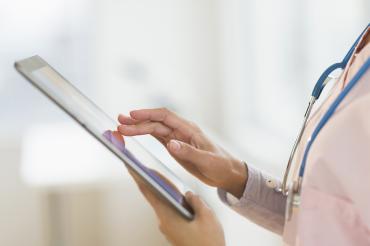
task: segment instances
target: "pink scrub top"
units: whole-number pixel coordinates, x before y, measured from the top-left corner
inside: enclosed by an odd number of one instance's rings
[[[290,245],[370,245],[370,70],[369,68],[342,102],[316,139],[311,148],[303,181],[300,208],[294,212],[291,220],[284,225],[284,242]],[[328,97],[311,117],[307,125],[306,131],[297,152],[297,161],[301,162],[307,142],[318,123],[335,99],[347,84],[370,57],[370,44],[368,40],[370,36],[370,29],[368,28],[357,45],[354,52],[345,69],[335,83]],[[296,165],[295,177],[299,171]]]
[[[286,197],[272,188],[269,181],[279,184],[278,180],[259,170],[248,163],[248,178],[242,197],[236,198],[222,189],[218,189],[219,196],[224,203],[243,216],[255,223],[275,233],[283,235],[284,243],[288,245],[337,245],[370,245],[370,69],[367,70],[341,103],[327,123],[322,129],[313,143],[307,159],[302,188],[300,208],[294,211],[292,218],[288,222],[284,222],[285,213]],[[352,55],[340,77],[336,80],[326,99],[319,107],[315,109],[307,124],[306,130],[298,147],[294,162],[300,164],[308,141],[317,125],[330,106],[345,87],[365,63],[370,62],[370,31],[369,26],[358,42]],[[293,177],[297,178],[299,165],[296,165],[293,171]]]

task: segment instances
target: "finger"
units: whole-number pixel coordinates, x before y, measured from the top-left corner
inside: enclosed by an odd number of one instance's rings
[[[130,174],[131,175],[138,186],[139,189],[146,199],[152,206],[156,204],[158,198],[154,195],[152,194],[153,192],[137,173],[130,168],[128,168],[128,170]]]
[[[136,120],[143,121],[149,120],[150,121],[162,122],[163,123],[171,128],[176,129],[181,128],[190,130],[190,129],[194,130],[194,126],[185,120],[181,118],[174,113],[164,108],[161,108],[157,109],[146,109],[131,111],[130,114],[131,117]]]
[[[145,184],[141,177],[133,170],[131,169],[133,168],[127,167],[127,169],[129,173],[132,177],[136,183],[139,187],[140,189],[140,186],[144,186]]]
[[[138,186],[139,189],[146,199],[156,211],[157,214],[163,211],[163,206],[166,208],[167,205],[162,200],[148,184],[134,171],[130,168],[128,168],[128,170],[130,174],[131,175]]]
[[[134,125],[121,125],[117,128],[119,132],[126,136],[130,136],[143,135],[150,134],[154,136],[161,137],[165,137],[169,135],[172,131],[170,128],[158,122],[144,122]]]
[[[118,116],[118,120],[121,124],[128,125],[132,125],[140,123],[141,121],[136,120],[130,117],[131,116],[127,116],[125,115],[121,114]]]
[[[165,137],[157,136],[152,136],[155,138],[163,145],[166,147],[167,143],[167,139]]]
[[[183,142],[176,140],[171,140],[167,145],[168,151],[177,159],[183,161],[192,163],[195,166],[201,171],[206,171],[209,166],[212,162],[213,157],[212,153],[195,148],[195,147]]]
[[[196,216],[203,217],[203,216],[211,211],[210,209],[202,199],[197,195],[189,191],[185,194],[185,196],[186,200],[193,209],[195,213]]]
[[[152,136],[158,140],[162,145],[166,146],[168,141],[166,138],[166,137],[154,135],[152,133]],[[120,135],[125,135],[124,133],[120,132],[123,130],[120,131],[119,128],[120,130],[120,125],[119,127],[118,125],[117,130]],[[130,134],[126,134],[127,135],[125,136],[130,136]],[[133,136],[132,134],[131,136]]]
[[[157,210],[160,203],[161,203],[160,198],[157,197],[152,190],[152,189],[145,184],[141,184],[139,187],[139,188],[141,192],[149,203],[150,203],[153,208]]]
[[[179,215],[175,214],[174,209],[168,205],[166,201],[160,197],[158,195],[153,189],[146,184],[144,183],[140,183],[140,185],[138,185],[140,191],[153,209],[160,221],[166,220],[167,218],[168,217],[172,217],[177,216]]]
[[[139,189],[143,195],[144,197],[149,203],[152,207],[156,215],[160,221],[175,220],[179,219],[182,220],[183,218],[178,215],[174,208],[169,205],[163,198],[159,197],[157,193],[147,184],[143,181],[141,177],[137,174],[130,168],[128,168],[129,173],[131,174],[134,180],[137,184]]]

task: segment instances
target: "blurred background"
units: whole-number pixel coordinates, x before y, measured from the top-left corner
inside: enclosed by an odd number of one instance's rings
[[[130,245],[169,245],[157,228],[155,216],[138,191],[120,162],[111,156],[77,125],[22,78],[13,68],[14,61],[36,54],[40,55],[113,117],[119,113],[145,107],[167,107],[198,124],[216,141],[241,159],[274,175],[281,176],[312,87],[321,72],[330,64],[341,59],[370,19],[370,2],[366,0],[226,0],[32,0],[0,0],[0,245],[27,246],[71,245],[107,246]],[[280,237],[256,226],[227,208],[218,200],[215,190],[199,183],[175,164],[159,144],[148,138],[143,140],[151,151],[170,166],[184,181],[204,198],[216,212],[224,228],[228,245],[282,245]]]

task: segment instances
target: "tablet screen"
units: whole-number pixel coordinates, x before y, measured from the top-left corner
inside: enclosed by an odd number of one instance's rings
[[[107,130],[107,131],[103,133],[103,136],[114,145],[144,172],[150,177],[154,180],[162,187],[178,202],[182,204],[184,202],[183,197],[180,191],[176,187],[173,183],[160,173],[154,169],[149,168],[142,163],[125,147],[125,143],[124,139],[122,135],[116,131]]]
[[[163,164],[148,151],[133,137],[124,137],[116,131],[118,124],[110,117],[50,66],[38,56],[35,56],[16,63],[16,69],[20,72],[35,86],[53,101],[119,158],[129,167],[131,168],[177,209],[182,215],[189,219],[193,218],[193,213],[190,207],[186,202],[183,195],[188,189],[174,173]]]

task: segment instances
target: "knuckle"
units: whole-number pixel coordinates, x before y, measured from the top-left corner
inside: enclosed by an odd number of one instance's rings
[[[151,134],[155,133],[157,129],[159,124],[155,122],[156,123],[151,123],[148,128],[148,133]]]
[[[191,128],[195,131],[197,132],[201,132],[201,130],[199,126],[195,123],[191,121],[188,122],[188,123]]]
[[[167,128],[163,126],[163,124],[159,122],[157,122],[153,124],[153,126],[151,134],[160,135],[165,135]]]
[[[174,113],[172,111],[165,107],[159,109],[162,115],[162,119],[164,122],[167,118],[168,117],[174,115]]]
[[[190,145],[186,144],[182,144],[182,153],[185,155],[189,155],[190,157],[193,153],[194,152],[192,147]]]
[[[154,134],[158,132],[159,124],[160,123],[153,123],[150,128],[150,134]]]
[[[194,134],[199,135],[197,136],[201,136],[203,133],[202,129],[198,126],[199,125],[191,121],[189,122],[188,123]]]
[[[172,113],[171,112],[168,108],[164,107],[163,107],[159,109],[160,111],[166,114]]]

